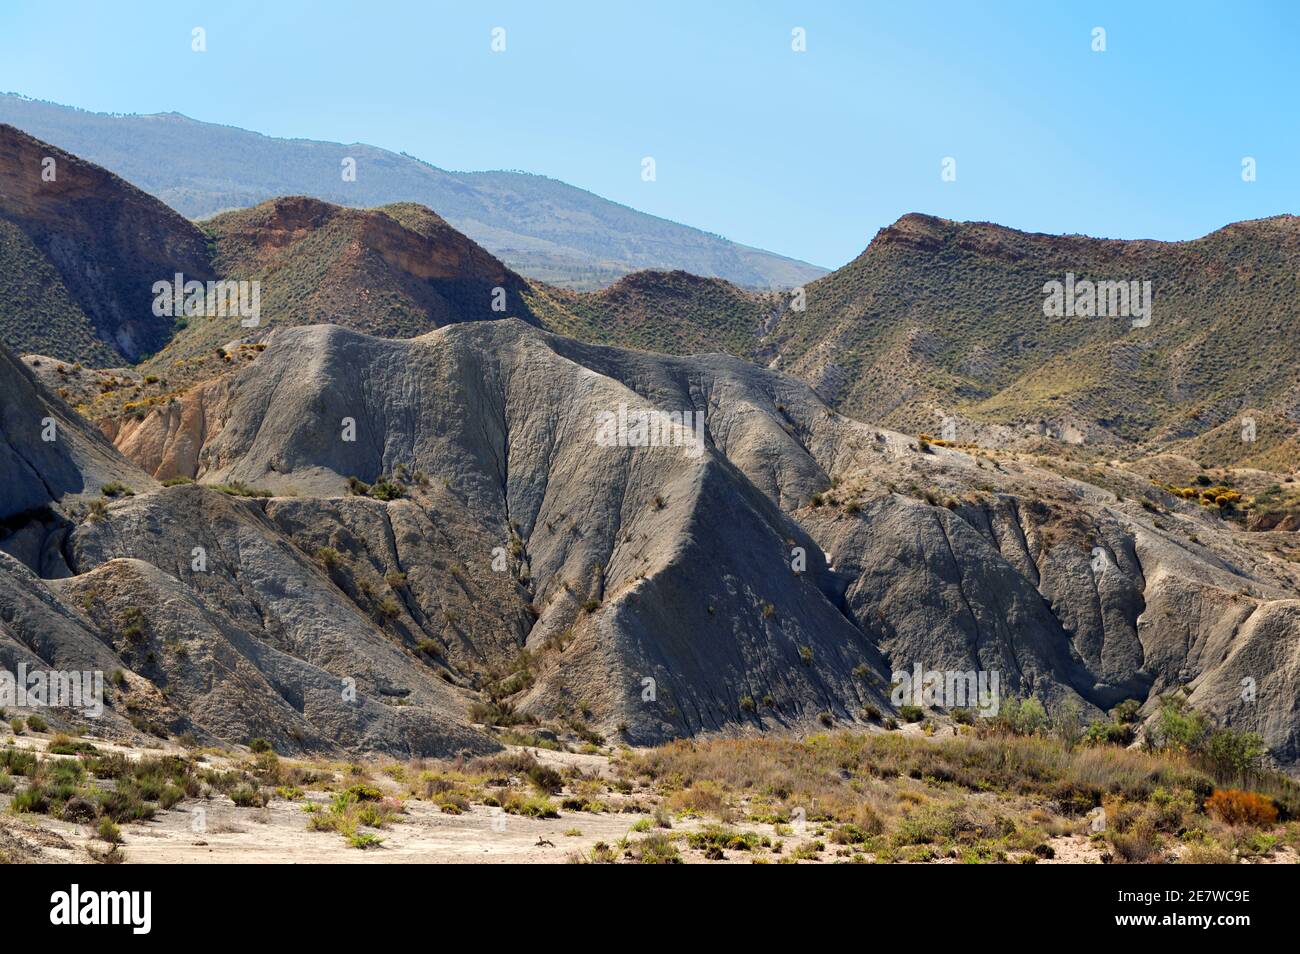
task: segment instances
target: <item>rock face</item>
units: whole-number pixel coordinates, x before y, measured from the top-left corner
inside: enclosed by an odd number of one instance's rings
[[[0,664],[13,674],[21,662],[30,671],[96,671],[109,682],[108,707],[102,717],[60,712],[54,723],[87,720],[103,731],[193,733],[197,738],[230,743],[263,736],[283,751],[373,750],[405,754],[447,754],[490,750],[496,744],[467,724],[467,694],[360,608],[323,567],[291,543],[257,503],[189,485],[163,489],[57,399],[9,352],[0,348],[0,477],[6,489],[0,507]],[[99,495],[102,487],[118,498],[113,502]],[[380,509],[377,501],[348,501]]]
[[[236,589],[199,597],[225,614],[252,598],[236,625],[297,633],[292,645],[311,645],[318,629],[256,596],[285,589],[248,573],[258,538],[289,549],[263,565],[294,564],[287,554],[329,554],[328,583],[390,641],[460,685],[526,714],[643,742],[704,731],[858,720],[868,705],[888,709],[891,677],[896,671],[997,672],[1003,694],[1029,695],[1094,714],[1132,697],[1154,709],[1160,693],[1184,691],[1227,723],[1263,733],[1279,760],[1297,759],[1297,572],[1231,525],[1157,492],[1136,477],[1124,496],[1024,463],[931,446],[837,416],[802,382],[725,356],[680,358],[581,344],[512,320],[450,326],[408,341],[378,339],[334,326],[279,329],[257,361],[227,378],[145,418],[127,439],[201,484],[113,506],[104,520],[77,528],[67,548],[78,571],[134,556],[184,580],[186,546],[207,531],[189,526],[163,555],[143,543],[168,522],[145,517],[172,493],[207,501],[206,483],[263,488],[276,496],[237,504],[249,518],[247,543],[221,543]],[[703,444],[670,427],[666,446],[607,446],[597,439],[599,421],[621,409],[631,419],[647,407],[699,426]],[[202,427],[176,427],[195,416],[188,403],[202,402]],[[386,498],[349,495],[349,482]]]
[[[0,520],[8,522],[62,501],[70,503],[84,494],[97,495],[102,485],[138,477],[141,491],[154,483],[119,454],[93,426],[87,424],[59,399],[39,384],[34,374],[11,352],[0,347],[0,488]]]
[[[0,220],[12,230],[6,266],[42,272],[42,281],[55,288],[42,287],[32,296],[55,295],[66,301],[66,310],[55,317],[67,326],[46,351],[46,329],[22,323],[6,324],[6,343],[22,351],[43,351],[70,360],[107,354],[132,361],[159,350],[172,334],[173,317],[152,315],[153,284],[181,272],[189,279],[205,281],[213,277],[204,236],[192,223],[109,172],[28,135],[11,126],[0,124]],[[80,341],[88,325],[95,342]]]

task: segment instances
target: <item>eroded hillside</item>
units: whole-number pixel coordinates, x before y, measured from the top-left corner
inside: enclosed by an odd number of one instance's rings
[[[724,356],[680,358],[581,344],[512,320],[452,325],[411,340],[382,340],[334,326],[277,329],[247,366],[147,413],[120,441],[146,468],[123,480],[135,496],[65,495],[38,530],[28,523],[9,539],[30,540],[7,567],[15,591],[35,591],[67,621],[69,644],[89,634],[146,687],[170,687],[147,711],[164,725],[235,738],[249,724],[231,713],[225,685],[194,662],[240,656],[251,669],[240,703],[259,706],[258,733],[286,703],[300,718],[276,742],[418,752],[489,743],[470,722],[530,720],[638,743],[705,731],[860,722],[888,709],[891,672],[913,668],[999,671],[1004,691],[1096,713],[1130,697],[1153,709],[1160,694],[1176,690],[1233,727],[1261,732],[1280,761],[1296,759],[1300,604],[1294,553],[1258,546],[1256,535],[1117,466],[1091,481],[1053,471],[1026,454],[935,446],[838,416],[802,381]],[[611,446],[596,439],[601,413],[673,412],[694,426],[663,431],[670,446]],[[349,709],[329,686],[354,678],[371,710]],[[205,571],[192,570],[195,546],[207,555]]]

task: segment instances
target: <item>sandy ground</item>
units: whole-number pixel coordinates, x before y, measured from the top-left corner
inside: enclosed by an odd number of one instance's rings
[[[147,823],[123,826],[124,849],[128,863],[428,863],[432,862],[517,863],[564,862],[569,851],[591,848],[599,839],[611,843],[625,836],[638,815],[564,813],[562,818],[541,820],[521,818],[478,806],[463,815],[446,815],[427,803],[410,801],[404,821],[374,833],[385,840],[380,847],[364,850],[352,849],[337,833],[307,831],[308,816],[302,811],[302,802],[275,800],[263,809],[240,809],[224,797],[201,801],[189,801]],[[49,820],[42,825],[47,833],[59,836],[68,847],[62,848],[48,841],[41,845],[49,862],[86,861],[85,847],[92,833],[83,827]],[[577,828],[581,837],[566,837],[563,832]]]
[[[565,863],[573,852],[588,851],[600,841],[612,846],[629,834],[634,823],[650,816],[639,812],[578,812],[561,810],[559,818],[536,819],[507,814],[500,809],[476,805],[462,815],[443,814],[434,804],[410,798],[400,822],[371,832],[384,841],[379,847],[361,850],[350,846],[338,833],[309,831],[305,803],[329,804],[330,793],[308,791],[301,800],[274,799],[264,808],[239,808],[223,795],[183,801],[170,811],[160,811],[152,821],[121,825],[126,863],[164,864],[205,863],[357,863]],[[8,814],[10,796],[0,795],[0,848],[37,863],[73,863],[90,861],[88,847],[104,849],[91,827],[44,816]],[[609,775],[608,760],[600,756],[529,749],[542,763],[558,767],[575,764],[585,771]],[[168,745],[148,752],[96,741],[101,751],[120,751],[134,757],[184,751]],[[27,736],[9,740],[20,747],[43,751],[45,739]],[[674,832],[690,831],[705,825],[705,821],[675,821]],[[399,786],[378,774],[369,783],[396,793]],[[208,763],[220,768],[224,759],[209,757]],[[732,853],[737,861],[749,861],[747,853]],[[771,826],[746,826],[769,834]],[[700,860],[683,850],[684,861]]]
[[[632,830],[636,822],[652,818],[643,811],[580,812],[561,809],[559,818],[537,819],[508,814],[498,808],[476,804],[461,815],[443,813],[434,803],[408,797],[399,821],[381,830],[365,830],[384,840],[377,848],[355,849],[338,832],[309,830],[305,804],[314,803],[325,809],[333,796],[329,791],[309,791],[299,800],[276,798],[263,808],[240,808],[224,795],[184,800],[169,811],[159,811],[152,821],[121,825],[125,863],[165,864],[476,863],[546,864],[568,862],[575,853],[589,853],[599,842],[615,848],[625,837],[633,842],[645,836]],[[0,795],[0,853],[32,863],[84,863],[92,860],[91,851],[106,848],[90,826],[39,815],[18,815],[8,812],[11,795]],[[848,860],[851,850],[831,843],[811,824],[779,836],[771,825],[741,822],[732,828],[757,833],[783,842],[786,855],[802,844],[819,838],[826,844],[820,862]],[[1107,848],[1082,835],[1065,835],[1050,840],[1054,855],[1039,864],[1101,864]],[[613,776],[607,757],[529,748],[539,762],[560,769],[573,766],[590,775]],[[146,750],[95,740],[100,751],[119,751],[133,758],[185,750],[169,744]],[[766,850],[752,852],[728,850],[724,859],[706,863],[750,863],[755,860],[778,861],[783,855]],[[366,782],[397,797],[404,787],[376,770]],[[711,823],[709,819],[675,818],[671,834],[695,831]],[[43,751],[46,739],[29,735],[8,740],[19,747]],[[1293,849],[1282,847],[1264,863],[1296,863],[1300,858]],[[621,802],[638,798],[642,807],[653,801],[640,791],[629,799],[611,793],[602,799],[617,810]],[[705,863],[702,853],[677,841],[683,863]],[[214,768],[228,768],[233,761],[219,754],[206,754],[203,761]],[[955,863],[955,858],[942,858],[936,863]]]

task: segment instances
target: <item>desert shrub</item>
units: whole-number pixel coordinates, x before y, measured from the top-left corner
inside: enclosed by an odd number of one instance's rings
[[[1049,719],[1046,711],[1041,702],[1033,697],[1022,699],[1013,696],[1002,701],[997,716],[993,718],[992,723],[997,729],[1016,735],[1033,735],[1044,731],[1049,725]]]
[[[698,831],[689,833],[685,838],[689,847],[705,852],[706,857],[722,857],[717,853],[726,850],[751,851],[772,846],[770,837],[752,832],[733,829],[722,825],[710,825]]]
[[[369,497],[383,501],[391,501],[403,497],[405,493],[405,487],[399,483],[381,477],[369,490]]]
[[[259,498],[268,498],[272,496],[271,491],[263,488],[257,488],[240,481],[234,481],[227,483],[209,485],[211,489],[224,494],[232,496]]]
[[[690,815],[713,815],[721,817],[729,808],[729,801],[723,788],[715,782],[702,778],[689,787],[671,793],[667,800],[668,809],[674,813]]]
[[[1197,751],[1210,733],[1211,727],[1208,718],[1190,707],[1181,695],[1170,695],[1162,698],[1160,710],[1148,735],[1148,744],[1155,749],[1192,753]]]
[[[228,795],[236,806],[241,808],[256,807],[264,807],[265,799],[262,792],[257,787],[245,784],[233,789]]]
[[[837,827],[832,832],[830,838],[831,843],[842,845],[863,844],[870,835],[857,825],[849,823]]]
[[[68,755],[90,754],[96,752],[96,748],[92,743],[73,739],[65,734],[59,733],[54,736],[46,746],[46,751],[51,754]]]
[[[331,547],[320,547],[314,553],[314,557],[318,563],[327,569],[333,569],[339,566],[342,560],[341,554],[335,549]]]
[[[1278,821],[1278,809],[1272,799],[1257,793],[1231,789],[1215,790],[1205,803],[1205,809],[1213,817],[1226,824],[1259,827],[1271,826]]]
[[[528,772],[528,777],[531,783],[544,795],[553,795],[559,792],[563,786],[563,780],[559,772],[549,767],[538,764],[531,767]]]
[[[110,817],[104,817],[100,819],[96,830],[98,837],[102,840],[110,844],[120,844],[122,840],[119,826]]]
[[[1211,839],[1206,838],[1190,842],[1180,859],[1180,863],[1200,865],[1207,864],[1237,864],[1237,858],[1230,849]]]
[[[1137,699],[1126,699],[1110,710],[1110,716],[1116,723],[1134,723],[1137,719],[1141,705]]]
[[[33,782],[13,796],[10,805],[10,810],[15,813],[33,813],[42,814],[48,811],[50,803],[49,798],[44,788],[40,784]]]
[[[48,728],[48,723],[41,716],[33,714],[27,718],[27,726],[30,731],[37,732],[45,732]]]
[[[1160,837],[1154,826],[1146,818],[1141,818],[1122,832],[1112,831],[1108,833],[1108,839],[1114,849],[1117,859],[1127,863],[1152,863],[1161,857]]]
[[[660,832],[653,832],[635,843],[632,848],[633,856],[640,864],[682,864],[680,853],[670,837]]]
[[[479,702],[473,703],[469,709],[470,722],[478,722],[490,725],[511,726],[536,721],[527,715],[516,712],[510,703],[502,701],[485,703]]]
[[[549,799],[542,797],[527,797],[511,791],[504,799],[501,806],[505,813],[535,818],[554,818],[559,817],[559,812]]]
[[[901,705],[898,709],[899,716],[904,722],[911,723],[916,723],[921,721],[924,717],[924,713],[921,707],[913,705]]]
[[[1107,722],[1099,720],[1090,724],[1085,732],[1084,739],[1087,743],[1095,745],[1112,745],[1125,746],[1132,743],[1134,736],[1134,730],[1131,724],[1117,721]]]
[[[10,746],[0,752],[0,768],[14,775],[31,777],[34,773],[37,763],[36,755],[32,752]]]
[[[94,820],[98,813],[95,803],[84,797],[74,794],[64,802],[60,815],[63,820],[75,822],[89,822]]]
[[[1203,741],[1198,753],[1199,759],[1216,778],[1223,781],[1243,781],[1259,770],[1267,750],[1262,737],[1254,733],[1240,732],[1227,728],[1212,730]]]

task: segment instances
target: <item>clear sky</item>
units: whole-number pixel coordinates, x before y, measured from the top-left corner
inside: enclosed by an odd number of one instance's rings
[[[648,2],[305,2],[301,0],[112,2],[0,2],[0,89],[103,112],[173,112],[277,135],[366,143],[410,153],[449,170],[520,169],[561,179],[636,208],[832,268],[854,257],[881,227],[910,211],[997,222],[1023,229],[1127,238],[1190,239],[1235,220],[1300,210],[1300,2],[950,2]],[[1240,164],[1247,155],[1257,160],[1257,181],[1243,183]],[[190,50],[194,26],[206,29],[207,53]],[[956,182],[940,181],[943,157],[956,158]],[[790,49],[794,27],[806,29],[807,52]],[[505,27],[506,51],[491,51],[492,28]],[[656,159],[657,181],[641,180],[644,156]],[[1106,29],[1106,52],[1092,51],[1092,30]]]

